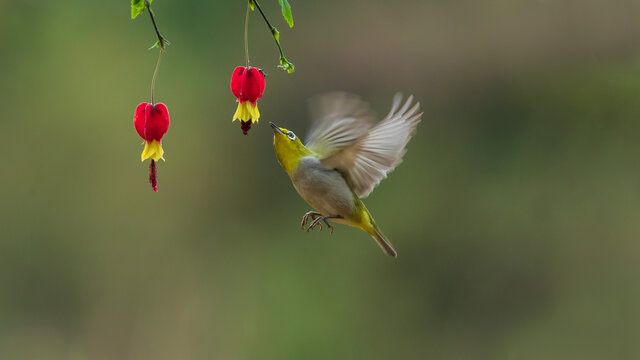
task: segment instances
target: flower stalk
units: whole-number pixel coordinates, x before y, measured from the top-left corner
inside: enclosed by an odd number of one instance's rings
[[[167,40],[163,37],[159,31],[153,12],[150,6],[151,6],[149,0],[145,0],[145,6],[147,9],[155,31],[158,39],[157,42],[150,48],[159,47],[163,52],[165,49],[165,44],[169,44],[168,40]]]
[[[153,25],[157,40],[150,49],[159,48],[159,54],[153,74],[151,82],[151,103],[143,102],[138,105],[134,113],[133,124],[135,129],[138,134],[144,141],[144,149],[140,156],[141,162],[150,159],[149,170],[149,182],[154,192],[158,192],[157,175],[157,163],[160,159],[164,160],[164,151],[162,147],[162,139],[168,130],[170,123],[169,113],[167,107],[162,103],[155,103],[155,86],[157,77],[163,54],[169,42],[162,35],[159,30],[151,5],[152,0],[131,0],[132,19],[134,19],[146,9],[149,13],[150,18]]]

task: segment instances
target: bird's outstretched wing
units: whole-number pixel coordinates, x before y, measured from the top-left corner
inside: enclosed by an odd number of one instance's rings
[[[319,96],[311,99],[310,103],[312,123],[305,146],[323,158],[328,157],[351,145],[369,131],[375,118],[368,105],[355,95],[339,92]]]
[[[373,127],[371,123],[372,117],[368,107],[356,97],[343,95],[339,98],[334,94],[323,98],[318,104],[323,104],[315,110],[321,110],[316,116],[308,144],[311,150],[318,153],[326,167],[340,170],[347,182],[359,197],[366,197],[380,181],[400,163],[405,152],[405,148],[421,118],[422,113],[418,113],[420,103],[412,104],[413,99],[411,95],[403,105],[402,95],[396,93],[391,110],[385,118]]]

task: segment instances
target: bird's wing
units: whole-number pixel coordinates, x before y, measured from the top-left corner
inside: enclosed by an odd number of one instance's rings
[[[334,138],[350,140],[348,145],[342,147],[322,159],[323,164],[328,168],[337,169],[342,173],[347,182],[359,197],[366,197],[380,181],[400,163],[405,152],[405,148],[421,118],[422,113],[418,113],[420,105],[418,102],[412,105],[413,99],[411,95],[403,105],[402,95],[396,93],[391,110],[386,117],[372,128],[361,126],[358,131],[343,128],[342,124],[338,127],[328,127]],[[347,132],[347,134],[337,133],[338,130]],[[355,142],[351,139],[356,136]],[[362,129],[367,129],[363,134]]]
[[[322,158],[326,158],[353,144],[369,131],[375,118],[368,105],[362,101],[357,96],[345,93],[329,93],[310,100],[312,122],[305,146]]]

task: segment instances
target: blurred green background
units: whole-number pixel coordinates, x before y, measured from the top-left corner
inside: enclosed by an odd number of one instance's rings
[[[166,162],[159,163],[159,193],[153,193],[147,181],[147,163],[140,163],[141,141],[131,123],[136,104],[149,100],[149,86],[158,52],[146,50],[156,40],[147,14],[132,22],[128,1],[0,1],[0,359],[636,359],[640,357],[640,146],[640,3],[636,1],[503,1],[299,1],[291,0],[296,27],[288,29],[275,0],[260,3],[279,30],[286,55],[297,67],[292,76],[276,68],[278,57],[274,42],[257,12],[251,14],[249,39],[252,64],[268,72],[266,92],[260,103],[261,121],[246,138],[231,118],[237,106],[228,86],[233,68],[244,63],[243,32],[245,1],[153,1],[160,29],[171,42],[157,78],[157,98],[170,108],[172,125],[164,140]],[[380,114],[386,114],[396,91],[415,95],[426,112],[403,162],[365,201],[400,254],[397,260],[384,256],[373,240],[358,230],[338,225],[335,232],[301,232],[298,221],[309,208],[296,193],[274,157],[269,120],[302,134],[307,128],[307,98],[333,89],[359,93]]]

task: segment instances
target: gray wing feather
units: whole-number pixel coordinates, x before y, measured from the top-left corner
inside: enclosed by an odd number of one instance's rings
[[[306,146],[324,158],[330,156],[354,143],[369,131],[375,118],[368,105],[362,101],[357,96],[345,93],[330,93],[311,100],[312,125],[307,137]]]
[[[414,130],[421,119],[422,113],[417,113],[421,104],[416,102],[412,107],[413,97],[411,95],[403,105],[401,94],[396,94],[391,110],[385,118],[372,128],[367,130],[354,140],[352,138],[359,132],[354,132],[343,138],[348,139],[339,150],[329,154],[322,161],[326,167],[340,170],[343,174],[348,183],[359,197],[367,197],[375,186],[382,180],[402,161],[402,157],[406,151],[406,146],[412,135]],[[328,127],[328,132],[340,130],[345,126],[341,123],[339,128]],[[341,137],[337,132],[334,136]]]

